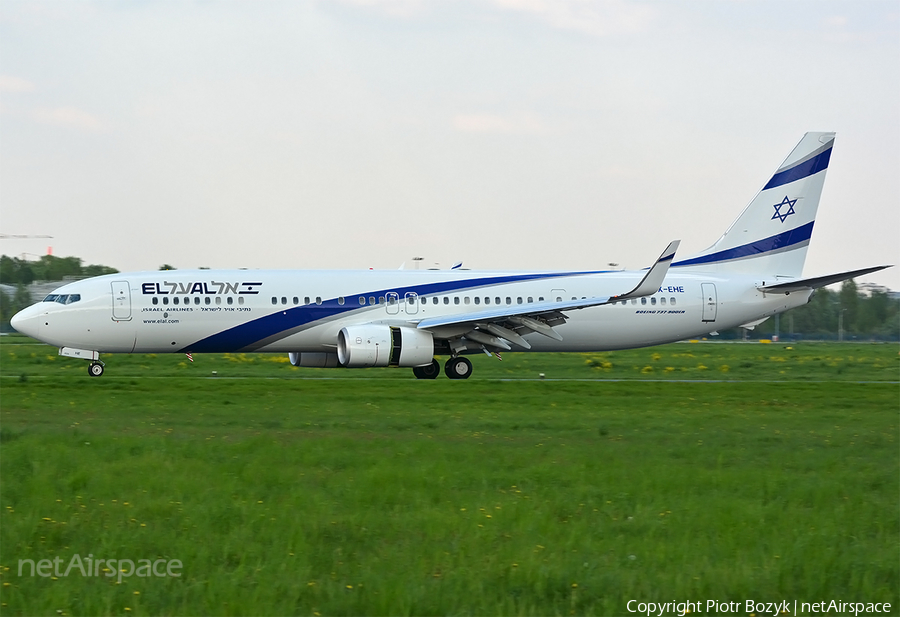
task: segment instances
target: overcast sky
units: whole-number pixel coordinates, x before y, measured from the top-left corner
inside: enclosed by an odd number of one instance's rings
[[[349,0],[238,2],[23,2],[3,0],[0,14],[0,233],[52,235],[53,240],[0,240],[2,253],[71,255],[124,270],[156,269],[159,265],[266,268],[394,268],[421,255],[424,267],[463,261],[466,267],[485,269],[598,268],[612,261],[634,269],[651,264],[670,240],[681,239],[681,257],[709,247],[741,211],[806,131],[838,131],[804,274],[811,276],[900,261],[900,5],[896,0],[636,2],[618,0]],[[864,279],[900,289],[900,266]]]

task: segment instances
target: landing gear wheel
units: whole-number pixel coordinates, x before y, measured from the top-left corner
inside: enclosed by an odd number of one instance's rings
[[[98,377],[102,375],[104,371],[104,367],[102,364],[94,362],[89,365],[88,370],[89,375],[93,377]]]
[[[413,373],[417,379],[436,379],[440,372],[440,366],[436,359],[433,359],[431,364],[424,366],[414,368]]]
[[[472,372],[472,365],[470,361],[463,357],[459,357],[455,358],[450,358],[445,364],[444,371],[448,378],[453,379],[465,379],[469,378]]]

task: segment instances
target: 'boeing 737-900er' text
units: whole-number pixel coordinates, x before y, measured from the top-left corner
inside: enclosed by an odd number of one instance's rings
[[[623,349],[668,343],[726,328],[755,325],[773,315],[806,303],[816,288],[888,267],[881,266],[811,278],[801,278],[834,141],[834,132],[807,133],[725,233],[710,248],[687,258],[675,260],[678,241],[671,242],[651,268],[637,271],[480,272],[462,270],[338,271],[194,270],[115,274],[68,283],[12,318],[13,328],[59,349],[61,355],[90,360],[89,375],[100,376],[104,370],[100,353],[286,352],[295,366],[348,368],[382,366],[411,367],[417,378],[434,379],[441,371],[435,356],[449,356],[443,370],[450,379],[467,379],[473,370],[466,354],[517,351],[578,352]]]

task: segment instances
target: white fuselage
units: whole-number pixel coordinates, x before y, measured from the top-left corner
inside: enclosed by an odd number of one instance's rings
[[[53,294],[78,299],[67,304],[54,301],[42,301],[16,315],[15,328],[51,345],[108,353],[187,352],[334,352],[339,330],[353,324],[382,324],[412,327],[427,318],[476,312],[495,307],[539,302],[610,296],[626,292],[644,274],[640,271],[580,272],[379,271],[328,271],[196,270],[116,274],[70,283]],[[765,294],[757,290],[763,278],[718,275],[672,268],[657,293],[651,296],[566,312],[567,322],[555,327],[562,341],[531,332],[525,336],[533,351],[598,351],[648,346],[675,341],[753,322],[807,302],[811,291],[788,294]],[[452,325],[433,329],[435,340],[457,336]]]

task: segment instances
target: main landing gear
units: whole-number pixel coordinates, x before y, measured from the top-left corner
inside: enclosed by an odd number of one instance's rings
[[[417,379],[436,379],[440,372],[439,362],[435,359],[433,359],[430,365],[413,368],[413,373]]]
[[[445,364],[444,371],[447,377],[451,379],[468,379],[472,373],[472,365],[470,361],[463,357],[457,357],[455,358],[450,358]]]
[[[97,377],[101,376],[104,372],[104,367],[103,363],[94,361],[90,364],[88,368],[88,372],[91,377]]]
[[[451,379],[466,379],[472,375],[472,364],[468,359],[461,357],[457,357],[448,359],[444,366],[444,371],[447,377]],[[417,379],[436,379],[440,373],[440,366],[437,360],[433,359],[432,363],[428,365],[414,368],[413,373]]]

